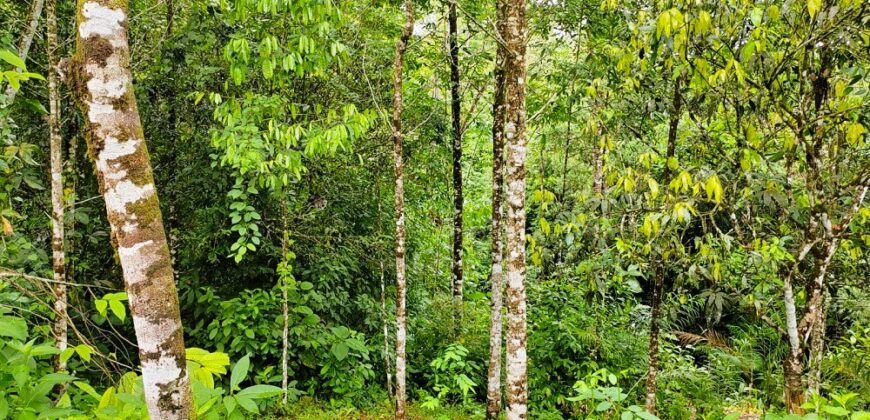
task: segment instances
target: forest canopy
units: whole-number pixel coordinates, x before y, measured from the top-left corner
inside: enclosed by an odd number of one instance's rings
[[[864,0],[101,0],[0,0],[0,419],[149,419],[341,418],[452,419],[870,419],[870,90],[870,4]]]

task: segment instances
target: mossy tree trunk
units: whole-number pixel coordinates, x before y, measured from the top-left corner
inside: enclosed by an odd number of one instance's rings
[[[89,153],[95,163],[97,176],[106,207],[113,240],[122,269],[139,350],[145,397],[150,417],[154,419],[184,419],[190,416],[191,399],[178,301],[168,246],[142,127],[133,90],[127,30],[129,22],[127,2],[123,0],[79,0],[77,11],[77,52],[68,67],[70,85],[84,113],[87,127]]]
[[[527,140],[525,135],[526,125],[525,93],[526,61],[525,57],[527,28],[525,0],[505,0],[503,4],[504,31],[503,38],[506,50],[505,65],[505,86],[506,118],[504,134],[507,149],[506,168],[507,196],[506,245],[507,308],[506,367],[507,420],[524,419],[528,417],[527,342],[525,277],[526,272],[525,255],[525,230],[526,220],[525,205]]]
[[[491,270],[490,274],[491,290],[490,349],[488,371],[487,406],[486,419],[498,419],[501,408],[501,366],[502,344],[502,318],[501,313],[503,305],[502,291],[503,287],[503,263],[504,245],[503,241],[504,189],[504,139],[505,107],[505,74],[504,70],[506,50],[503,44],[499,43],[496,55],[492,137],[493,149],[492,187],[491,258]],[[497,28],[500,38],[504,38],[504,0],[497,0]]]
[[[55,317],[53,332],[56,347],[61,351],[65,350],[68,346],[67,303],[67,294],[65,269],[64,224],[63,162],[62,157],[62,141],[60,125],[59,88],[57,69],[57,31],[55,7],[55,0],[47,0],[46,9],[46,32],[48,63],[49,116],[50,148],[50,176],[52,211],[52,260],[54,287],[54,307]],[[62,372],[66,370],[66,363],[58,356],[55,360],[55,372]]]

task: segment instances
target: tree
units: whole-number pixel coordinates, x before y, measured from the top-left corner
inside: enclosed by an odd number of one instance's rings
[[[405,0],[403,4],[405,20],[400,37],[396,43],[393,70],[393,90],[392,133],[394,148],[395,189],[394,193],[396,221],[395,225],[396,245],[395,249],[396,269],[396,387],[396,409],[395,418],[400,419],[405,419],[406,401],[406,302],[405,231],[405,219],[404,196],[402,111],[403,60],[413,28],[414,23],[413,8],[411,0]]]
[[[505,8],[503,0],[498,0],[496,5],[497,21],[497,47],[495,69],[495,83],[493,97],[492,156],[492,200],[491,243],[491,266],[490,271],[491,293],[491,303],[487,400],[487,410],[486,415],[488,419],[498,419],[501,409],[501,368],[502,346],[502,318],[501,314],[503,303],[502,291],[503,287],[503,269],[502,265],[504,250],[502,219],[504,215],[504,139],[505,110],[505,69],[506,49],[504,44]]]
[[[507,198],[506,246],[507,308],[507,351],[506,355],[507,383],[507,419],[525,419],[528,414],[527,406],[528,394],[526,336],[525,253],[525,226],[526,222],[525,205],[525,166],[527,147],[525,135],[526,113],[525,109],[526,45],[526,6],[524,0],[504,0],[503,7],[505,54],[505,103],[506,109],[504,135],[507,149],[506,168]]]
[[[463,202],[464,204],[462,173],[462,138],[461,105],[459,58],[457,10],[457,0],[448,0],[448,34],[450,77],[450,88],[452,131],[452,152],[453,200],[454,208],[453,221],[453,250],[451,282],[454,304],[454,321],[457,334],[461,329],[463,290]]]
[[[654,279],[652,287],[650,302],[651,311],[648,353],[649,360],[646,381],[646,398],[645,407],[648,412],[655,413],[656,407],[657,380],[661,307],[662,294],[664,293],[665,281],[667,274],[667,268],[662,261],[654,271]],[[682,92],[681,83],[682,75],[675,80],[672,101],[672,109],[669,118],[665,162],[671,162],[675,160],[677,132],[682,111]],[[673,165],[666,163],[662,177],[663,185],[668,185],[671,180],[671,169]]]
[[[94,162],[112,233],[112,238],[122,270],[138,344],[145,396],[150,416],[156,419],[187,419],[191,409],[191,397],[178,301],[168,247],[148,153],[132,84],[127,28],[128,22],[128,3],[109,0],[79,0],[77,11],[77,52],[67,66],[69,82],[86,118],[89,151]]]
[[[50,170],[52,213],[52,262],[54,286],[54,305],[55,319],[53,331],[56,346],[61,352],[67,348],[67,295],[65,266],[64,229],[64,196],[63,173],[62,144],[60,121],[60,99],[58,81],[56,52],[57,48],[57,29],[55,9],[55,0],[47,0],[46,7],[46,32],[48,63],[49,116],[50,146]],[[66,371],[66,364],[62,357],[57,357],[55,367],[56,371],[61,372]]]

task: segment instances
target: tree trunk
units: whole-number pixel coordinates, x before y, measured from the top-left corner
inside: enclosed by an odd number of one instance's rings
[[[381,311],[383,326],[384,348],[384,364],[385,368],[386,384],[388,395],[393,396],[392,369],[390,360],[389,343],[388,315],[386,307],[386,292],[383,260],[380,263],[380,275],[381,297]]]
[[[396,286],[397,290],[396,309],[396,409],[395,418],[405,420],[406,392],[406,290],[405,267],[405,225],[403,163],[403,140],[401,119],[402,107],[403,61],[408,42],[412,33],[414,20],[411,0],[405,0],[403,4],[405,20],[402,33],[396,44],[394,62],[393,85],[394,89],[393,96],[392,133],[394,144],[395,194],[396,242],[395,254],[396,262]]]
[[[464,205],[462,174],[462,139],[461,114],[460,78],[458,61],[459,49],[457,37],[457,9],[456,0],[449,0],[448,20],[449,34],[449,56],[452,126],[452,147],[453,163],[452,167],[454,199],[454,215],[452,277],[451,282],[454,305],[454,334],[458,338],[462,323],[463,277],[463,203]]]
[[[504,249],[502,234],[502,222],[504,211],[504,139],[505,107],[505,73],[504,69],[506,54],[504,46],[499,43],[496,56],[492,135],[493,151],[492,185],[491,260],[491,307],[490,348],[488,372],[487,405],[486,417],[490,420],[498,419],[501,408],[501,374],[502,328],[501,312],[503,304],[502,290],[503,286],[503,273],[502,264]],[[497,21],[499,36],[504,38],[504,0],[497,0]]]
[[[649,361],[646,382],[646,392],[645,409],[651,413],[655,413],[656,407],[658,360],[659,335],[660,329],[659,323],[661,307],[661,293],[663,292],[664,274],[664,269],[660,267],[654,281],[651,297],[651,313],[649,337],[648,354]]]
[[[863,204],[868,191],[868,186],[864,185],[859,187],[849,210],[840,221],[837,234],[833,231],[833,227],[825,212],[822,216],[823,224],[828,242],[821,259],[814,274],[814,280],[811,286],[811,292],[806,314],[801,324],[807,324],[809,329],[809,356],[807,390],[807,396],[819,393],[821,385],[821,366],[824,355],[826,318],[826,311],[825,299],[827,295],[825,281],[830,265],[839,246],[839,239],[838,232],[846,232],[854,216]]]
[[[171,36],[173,31],[174,19],[174,0],[166,0],[166,22],[167,26],[166,31],[167,36]]]
[[[288,281],[289,273],[285,272],[280,274],[281,278],[282,302],[282,357],[281,361],[282,371],[282,402],[286,405],[288,401],[289,372],[288,368],[289,332],[289,311],[288,288]],[[287,264],[290,264],[288,252],[289,252],[288,207],[287,209],[286,194],[282,193],[280,198],[281,202],[282,244],[282,260],[285,266],[285,270],[289,268]]]
[[[646,383],[646,396],[645,407],[647,411],[654,414],[656,410],[656,404],[659,338],[659,327],[661,312],[661,302],[664,291],[664,278],[667,272],[664,259],[660,263],[659,271],[654,282],[651,297],[651,313],[648,354],[649,362]],[[666,155],[666,161],[662,177],[663,185],[667,186],[671,175],[671,170],[669,164],[670,159],[675,156],[677,133],[682,107],[682,95],[681,86],[682,76],[678,76],[675,82],[673,96],[673,109],[670,116]]]
[[[33,0],[28,25],[24,30],[18,44],[18,56],[22,61],[26,61],[34,37],[38,27],[38,23],[46,0]],[[8,98],[8,103],[13,103],[18,91],[14,89],[9,85],[5,93]],[[23,70],[15,68],[15,72],[20,72]]]
[[[507,194],[506,254],[507,298],[507,350],[506,354],[507,384],[507,420],[527,419],[527,401],[528,397],[526,336],[525,255],[525,226],[526,222],[525,205],[526,170],[525,165],[527,150],[525,134],[526,115],[525,104],[525,79],[526,75],[525,46],[527,29],[525,0],[504,0],[504,40],[506,49],[505,66],[505,83],[506,123],[504,132],[507,149],[506,168]]]
[[[55,0],[47,0],[46,10],[48,72],[50,149],[52,220],[52,259],[54,287],[54,304],[55,320],[53,328],[53,333],[56,345],[61,352],[67,348],[67,294],[65,268],[64,227],[63,161],[62,156],[62,142],[60,126],[59,88],[58,83],[56,49],[57,51],[57,29],[55,11]],[[58,356],[55,360],[55,372],[62,372],[66,371],[66,363]],[[62,393],[62,388],[57,389],[58,394]]]
[[[594,159],[593,188],[593,192],[597,195],[603,194],[604,188],[604,160],[606,151],[605,146],[607,145],[599,144],[595,150]],[[599,131],[599,141],[602,141],[601,135],[601,131]]]
[[[784,281],[784,301],[786,316],[786,330],[789,342],[789,350],[784,361],[783,371],[784,377],[784,399],[787,412],[794,414],[803,414],[801,407],[803,403],[802,368],[801,364],[802,350],[798,331],[796,310],[792,280],[792,275],[787,275]],[[798,262],[803,259],[801,257]]]
[[[89,152],[95,163],[97,176],[106,207],[113,238],[122,269],[139,350],[145,397],[150,417],[156,419],[184,419],[189,417],[191,406],[190,386],[186,369],[185,350],[177,296],[163,222],[142,127],[133,90],[127,31],[127,3],[110,0],[78,0],[77,53],[69,65],[71,87],[81,106],[87,122]]]

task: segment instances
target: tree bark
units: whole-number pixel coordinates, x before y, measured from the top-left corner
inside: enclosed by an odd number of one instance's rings
[[[497,420],[501,409],[501,364],[502,342],[502,323],[501,312],[503,304],[502,290],[503,286],[503,272],[502,263],[504,251],[502,232],[502,221],[504,213],[504,140],[505,108],[505,73],[504,69],[506,54],[505,47],[499,42],[496,55],[492,137],[493,149],[492,185],[491,258],[491,320],[489,344],[490,348],[488,372],[487,405],[486,419]],[[499,38],[504,38],[504,0],[497,0],[497,27]]]
[[[385,368],[386,384],[388,395],[393,396],[392,371],[389,348],[389,339],[388,316],[386,306],[386,294],[384,265],[382,260],[380,263],[380,275],[381,297],[381,312],[383,323],[384,351],[384,364]]]
[[[506,253],[507,299],[507,349],[506,353],[507,385],[507,420],[527,419],[528,382],[527,377],[527,337],[525,281],[525,226],[526,222],[525,205],[527,140],[525,136],[526,123],[525,92],[526,62],[525,58],[527,26],[526,19],[526,6],[524,0],[504,0],[504,40],[506,49],[505,66],[505,84],[506,120],[504,134],[507,148],[506,169],[507,195]]]
[[[46,30],[48,65],[49,114],[51,190],[52,212],[52,260],[54,287],[54,305],[55,319],[53,329],[53,334],[56,346],[61,352],[68,347],[67,326],[67,294],[65,269],[64,224],[63,166],[62,153],[62,140],[60,126],[59,90],[57,68],[57,31],[55,7],[55,0],[48,0],[46,6]],[[55,359],[55,372],[66,372],[66,364],[58,355]],[[62,388],[57,389],[58,394],[62,393]]]
[[[395,415],[396,419],[406,419],[406,413],[406,293],[405,262],[405,220],[404,197],[403,160],[403,139],[401,118],[402,108],[403,64],[404,55],[413,29],[414,18],[411,0],[405,0],[403,4],[405,21],[402,33],[396,44],[394,61],[393,88],[392,134],[394,142],[395,197],[396,237],[395,257],[396,261],[396,285],[397,289],[396,310],[396,410]]]
[[[462,326],[463,274],[463,207],[464,203],[462,175],[462,142],[460,77],[458,61],[459,52],[458,39],[457,7],[456,0],[449,0],[449,8],[448,12],[450,83],[452,124],[452,160],[454,215],[452,273],[451,283],[454,305],[454,333],[457,338]]]
[[[663,295],[666,272],[665,261],[662,260],[654,282],[651,297],[651,313],[649,339],[648,354],[649,361],[646,382],[646,394],[645,409],[649,412],[654,414],[656,410],[657,376],[658,368],[659,339],[662,295]],[[669,160],[675,156],[677,133],[683,104],[681,86],[682,76],[678,76],[674,84],[673,101],[673,108],[670,116],[666,155],[666,161],[663,173],[663,185],[667,186],[671,175]]]
[[[823,225],[828,242],[821,259],[814,274],[814,280],[811,286],[811,296],[808,303],[806,314],[800,324],[808,324],[809,333],[809,356],[807,386],[806,396],[819,393],[821,386],[821,373],[825,344],[826,312],[825,297],[827,297],[825,280],[831,263],[838,248],[840,239],[834,231],[827,214],[823,214]],[[868,186],[859,186],[851,207],[840,221],[838,232],[846,232],[852,219],[863,204],[868,191]]]
[[[815,217],[811,217],[807,231],[809,233],[794,262],[791,271],[787,273],[783,281],[783,298],[785,310],[786,326],[786,332],[789,344],[789,351],[786,355],[783,363],[784,387],[784,400],[787,412],[794,414],[803,414],[803,386],[801,376],[803,372],[801,359],[803,353],[798,329],[797,312],[795,303],[793,283],[793,275],[815,244],[812,234],[817,224]]]
[[[595,148],[594,161],[593,186],[593,192],[597,195],[603,194],[604,188],[604,162],[606,150],[604,144],[600,144]],[[601,137],[602,133],[599,129],[599,143],[603,140]]]
[[[174,19],[175,10],[174,9],[174,0],[166,0],[166,22],[167,26],[166,31],[167,36],[171,36],[173,31]]]
[[[34,37],[38,27],[38,23],[44,7],[45,0],[33,0],[28,25],[25,29],[19,41],[18,47],[18,56],[22,61],[26,61]],[[13,103],[18,91],[14,89],[9,85],[5,93],[8,98],[8,103]],[[15,68],[15,72],[20,72],[23,70]]]
[[[178,300],[166,237],[146,144],[133,90],[127,30],[128,24],[127,2],[112,0],[79,0],[77,11],[77,53],[69,64],[68,72],[72,90],[81,106],[87,123],[88,145],[106,207],[114,244],[121,264],[139,350],[145,397],[150,417],[156,419],[185,419],[190,416],[191,398]]]
[[[288,288],[288,279],[289,273],[281,273],[282,307],[282,357],[281,361],[282,371],[282,400],[283,404],[287,404],[288,400],[289,371],[288,369],[289,329],[289,311]],[[289,268],[286,265],[290,263],[288,254],[289,248],[288,207],[287,209],[286,194],[282,193],[280,198],[281,202],[282,243],[282,259],[285,265],[285,269]]]

